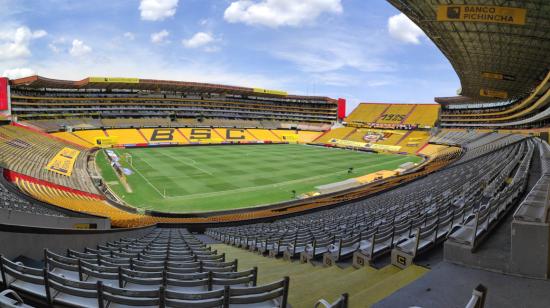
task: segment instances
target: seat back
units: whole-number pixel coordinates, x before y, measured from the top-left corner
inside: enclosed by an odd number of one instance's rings
[[[227,286],[225,288],[229,295],[229,304],[256,304],[271,301],[278,307],[285,308],[287,304],[288,294],[289,278],[285,277],[283,280],[273,283],[261,286],[244,288],[231,287]]]
[[[47,271],[48,270],[44,269],[45,284],[47,301],[50,305],[54,305],[55,298],[61,294],[66,294],[78,297],[87,298],[98,298],[99,283],[92,283],[77,281],[70,280]]]
[[[227,296],[225,290],[218,290],[206,292],[194,293],[186,293],[176,292],[165,290],[163,296],[165,305],[169,307],[180,308],[206,308],[223,307],[225,302],[227,301]]]
[[[100,308],[104,308],[114,303],[121,305],[138,307],[143,306],[156,306],[163,307],[164,305],[162,302],[163,298],[160,294],[164,294],[164,287],[161,287],[155,290],[131,290],[111,287],[100,283],[98,300]]]
[[[19,280],[33,284],[44,285],[43,270],[39,269],[31,268],[11,261],[7,259],[3,256],[0,256],[0,271],[4,288],[9,288],[10,284],[15,280]]]
[[[223,273],[217,272],[219,273],[213,272],[211,274],[213,286],[214,285],[226,286],[231,285],[240,285],[240,284],[256,286],[257,282],[257,276],[258,271],[257,266],[253,268],[245,271],[237,272],[229,272]]]

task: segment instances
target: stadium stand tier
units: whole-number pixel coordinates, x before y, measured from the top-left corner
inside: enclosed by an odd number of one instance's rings
[[[406,247],[429,248],[434,246],[457,228],[479,216],[478,212],[490,207],[481,204],[496,204],[505,209],[509,209],[525,187],[526,175],[525,168],[531,160],[533,143],[523,137],[509,136],[498,136],[497,141],[490,140],[471,155],[465,155],[451,167],[378,196],[354,203],[345,207],[300,216],[296,218],[282,219],[270,224],[261,224],[237,227],[211,229],[206,233],[224,242],[246,249],[275,256],[284,254],[288,259],[299,258],[303,263],[315,259],[323,259],[323,264],[330,265],[347,258],[354,258],[354,265],[362,266],[389,252],[394,248],[412,252]],[[414,251],[413,257],[422,252]],[[506,181],[510,176],[514,181]]]
[[[0,208],[4,210],[31,213],[40,215],[57,216],[62,217],[67,215],[57,210],[53,207],[47,207],[36,204],[30,200],[19,195],[9,188],[10,184],[2,178],[0,181]],[[1,171],[3,175],[3,170],[1,170]]]
[[[315,127],[320,130],[338,119],[338,100],[323,97],[290,95],[282,91],[185,82],[139,79],[124,80],[90,77],[80,81],[70,81],[49,79],[37,75],[11,81],[12,114],[22,120],[27,120],[48,130],[57,130],[61,127],[67,126],[90,127],[167,127],[173,123],[194,126],[200,125],[219,126],[262,127],[262,122],[270,128],[279,128],[278,122],[288,122],[295,126]],[[73,119],[82,117],[81,122]],[[58,123],[50,119],[58,119]],[[67,122],[63,118],[70,118]]]
[[[317,131],[254,129],[230,128],[142,128],[138,129],[130,128],[125,129],[87,130],[81,130],[70,132],[56,132],[51,135],[86,148],[94,147],[127,146],[137,145],[142,146],[150,144],[165,145],[223,144],[232,143],[311,143],[323,133]]]
[[[438,119],[440,106],[436,104],[396,104],[374,103],[361,103],[351,114],[346,117],[346,121],[349,125],[363,127],[361,126],[374,127],[378,126],[390,128],[399,125],[406,125],[426,127],[429,128],[434,127]]]
[[[284,277],[266,284],[258,285],[258,271],[256,267],[248,269],[238,269],[238,260],[227,261],[224,255],[212,250],[184,229],[154,229],[139,238],[123,238],[93,247],[88,247],[83,251],[68,250],[62,255],[47,249],[44,250],[44,268],[29,267],[1,256],[0,261],[1,282],[4,287],[17,292],[24,300],[39,306],[90,307],[287,307],[289,288],[289,278]],[[0,297],[0,304],[5,305],[9,298]]]
[[[417,154],[426,146],[431,135],[431,130],[436,126],[439,110],[439,105],[429,104],[393,104],[371,103],[360,103],[345,120],[345,126],[336,127],[316,138],[312,143],[348,148],[362,149],[379,152],[391,152]]]
[[[23,126],[11,125],[0,126],[0,159],[5,169],[20,173],[55,184],[94,194],[98,193],[87,171],[88,157],[88,150],[76,144],[69,144],[43,133],[37,132]],[[48,169],[47,166],[55,159],[57,154],[65,148],[72,149],[79,152],[73,161],[60,161],[59,164]]]

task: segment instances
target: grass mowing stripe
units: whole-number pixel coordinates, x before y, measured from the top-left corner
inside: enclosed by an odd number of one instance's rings
[[[182,163],[189,166],[194,168],[200,171],[212,176],[213,175],[212,173],[197,166],[194,165],[197,164],[195,160],[191,159],[191,160],[193,163],[191,164],[182,159],[175,157],[164,152],[159,152],[160,154],[170,158],[174,160]],[[189,158],[184,158],[187,159]]]
[[[143,175],[132,163],[132,164],[131,168],[139,175],[144,179],[146,183],[150,185],[162,198],[166,198],[164,194],[160,192],[160,190],[154,185],[150,182],[148,178]],[[151,167],[149,164],[140,158],[141,159],[139,160],[144,162]],[[132,188],[135,189],[140,189],[138,188]]]
[[[126,193],[120,185],[111,185],[111,189],[129,203],[137,207],[148,208],[161,211],[186,212],[221,210],[248,207],[264,204],[286,201],[292,198],[291,190],[295,190],[299,194],[314,191],[316,186],[337,182],[386,169],[393,170],[405,161],[420,162],[420,157],[388,154],[376,154],[336,149],[297,145],[258,145],[254,146],[224,146],[121,149],[116,150],[121,157],[126,153],[131,153],[139,173],[126,177],[135,193]],[[213,173],[213,176],[192,167],[189,164]],[[354,166],[354,174],[348,174],[347,169]],[[98,164],[105,164],[105,161],[98,159]],[[121,160],[124,166],[128,165],[126,161]],[[162,191],[167,191],[164,199]]]
[[[170,196],[165,198],[169,199],[171,198],[176,199],[185,200],[197,198],[210,197],[223,195],[227,193],[245,192],[249,192],[262,189],[269,188],[276,188],[293,184],[306,182],[315,180],[327,177],[331,177],[336,174],[342,174],[348,172],[347,170],[342,170],[344,171],[339,171],[315,176],[307,178],[297,179],[279,183],[260,186],[246,187],[238,189],[226,191],[220,191],[202,194],[189,195],[183,196]],[[372,166],[357,167],[353,170],[362,170],[373,167]],[[389,162],[384,162],[373,166],[377,166],[384,164],[386,164]],[[405,157],[397,161],[403,161],[407,160]]]

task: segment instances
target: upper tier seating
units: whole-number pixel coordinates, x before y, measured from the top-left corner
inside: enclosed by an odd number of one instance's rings
[[[163,118],[155,117],[148,118],[144,117],[141,118],[106,118],[102,119],[86,118],[70,118],[48,119],[26,120],[25,123],[48,132],[56,132],[64,130],[66,126],[76,129],[96,129],[104,127],[109,128],[136,128],[159,127],[217,127],[240,128],[281,129],[296,129],[310,131],[325,131],[330,129],[331,125],[323,123],[307,122],[282,123],[274,120],[258,120],[236,119],[212,118],[199,119],[197,118],[178,118],[175,122],[167,117]]]
[[[166,127],[170,126],[170,118],[117,118],[115,119],[101,119],[101,126],[106,127],[115,127],[119,128],[134,127]]]
[[[141,238],[125,238],[79,252],[68,249],[65,256],[45,250],[45,269],[37,269],[13,262],[3,257],[0,258],[1,284],[15,291],[25,299],[30,299],[45,306],[84,307],[217,307],[287,307],[289,280],[285,278],[267,285],[257,286],[258,273],[256,268],[237,270],[238,260],[226,261],[224,255],[219,255],[183,229],[154,229],[151,233]]]
[[[388,109],[383,112],[380,117],[377,121],[377,123],[392,124],[398,124],[403,123],[409,114],[413,109],[416,105],[391,105]]]
[[[369,104],[363,103],[356,107],[350,115],[346,119],[347,122],[357,122],[370,123],[374,123],[389,106],[388,104]]]
[[[548,104],[550,101],[550,72],[547,72],[545,78],[524,98],[506,106],[499,106],[496,108],[491,108],[484,110],[480,110],[476,107],[469,109],[447,109],[441,117],[442,125],[446,127],[485,127],[489,126],[496,127],[524,126],[539,122],[547,116],[550,111]]]
[[[461,225],[468,224],[477,214],[496,203],[502,208],[509,208],[522,192],[527,175],[521,168],[530,160],[532,153],[531,142],[505,136],[506,142],[494,142],[494,147],[482,146],[483,152],[473,157],[458,161],[455,165],[385,193],[360,201],[353,202],[336,208],[290,218],[282,219],[272,223],[263,223],[237,227],[209,228],[207,234],[226,243],[254,251],[267,252],[271,255],[283,254],[288,258],[300,257],[302,261],[321,258],[329,265],[337,261],[353,257],[355,266],[360,266],[390,252],[395,246],[407,252],[410,246],[415,247],[416,241],[423,241],[414,256],[419,255],[445,239],[446,235]],[[507,181],[510,176],[513,180]]]
[[[434,127],[438,119],[440,106],[437,104],[391,104],[369,103],[362,103],[346,118],[346,122],[355,125],[366,125],[374,123],[381,124],[390,124],[395,125],[404,124],[417,125],[423,127]]]
[[[403,124],[407,124],[425,126],[434,127],[439,115],[440,105],[438,104],[418,104],[410,115],[411,116],[407,117]]]
[[[0,126],[0,159],[2,167],[20,173],[56,184],[91,193],[98,193],[87,171],[87,158],[88,154],[87,150],[75,144],[69,144],[22,127],[8,125]],[[81,153],[77,156],[72,175],[68,176],[62,175],[45,169],[49,162],[55,157],[57,153],[65,147],[76,149]]]

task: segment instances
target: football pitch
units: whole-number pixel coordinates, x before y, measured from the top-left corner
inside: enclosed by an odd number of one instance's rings
[[[116,194],[134,207],[159,211],[181,213],[217,211],[257,206],[292,200],[296,190],[296,195],[314,191],[316,186],[337,182],[382,170],[393,170],[405,162],[420,162],[421,158],[410,155],[376,154],[338,149],[293,144],[283,145],[200,146],[121,149],[114,150],[121,159],[121,164],[133,172],[126,178],[133,192],[128,192],[120,182],[103,151],[97,154],[97,162],[105,181]],[[353,173],[348,173],[348,168],[353,168]]]

